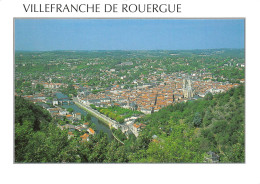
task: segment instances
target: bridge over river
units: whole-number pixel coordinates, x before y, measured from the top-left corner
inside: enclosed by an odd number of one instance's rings
[[[70,98],[63,94],[58,92],[59,93],[54,94],[56,95],[58,104],[62,105],[66,104],[71,105],[69,104],[73,104],[73,102]]]

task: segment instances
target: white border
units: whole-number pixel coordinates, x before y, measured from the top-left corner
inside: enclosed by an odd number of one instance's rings
[[[44,183],[48,182],[69,183],[81,183],[90,182],[99,183],[103,182],[110,183],[164,183],[168,182],[189,183],[253,183],[260,184],[260,179],[258,175],[260,169],[259,132],[259,103],[258,81],[259,65],[259,35],[260,31],[259,26],[259,1],[220,0],[216,1],[202,0],[175,0],[182,3],[182,13],[177,15],[173,14],[100,14],[58,14],[38,13],[40,14],[25,13],[21,7],[21,3],[32,3],[32,1],[26,0],[0,0],[0,8],[1,32],[0,36],[1,52],[1,95],[2,99],[1,114],[2,119],[1,144],[1,165],[2,173],[1,181],[9,183],[17,182],[22,183]],[[217,165],[205,164],[127,164],[61,164],[13,164],[13,92],[13,17],[86,17],[138,17],[163,18],[167,17],[178,18],[197,18],[246,17],[246,164],[221,164]],[[91,0],[87,1],[79,0],[76,3],[119,3],[123,1],[125,3],[140,3],[140,1],[133,0],[95,1]],[[39,2],[60,3],[72,3],[67,0],[62,0],[46,1],[42,0],[40,1],[33,1],[33,3]],[[173,2],[169,0],[163,1],[145,0],[141,3],[158,3]]]

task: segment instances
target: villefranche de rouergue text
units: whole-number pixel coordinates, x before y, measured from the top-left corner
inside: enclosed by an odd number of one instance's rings
[[[30,13],[74,13],[76,12],[81,13],[103,13],[101,12],[108,13],[115,13],[119,12],[126,13],[181,13],[181,5],[183,4],[23,4],[23,9],[24,7],[25,12]]]

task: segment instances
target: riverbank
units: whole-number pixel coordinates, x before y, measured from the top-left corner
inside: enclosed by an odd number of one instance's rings
[[[113,136],[111,131],[107,123],[103,123],[105,122],[99,118],[98,118],[91,113],[92,112],[87,111],[87,109],[83,108],[82,107],[78,105],[74,102],[73,104],[64,104],[60,107],[66,108],[64,109],[72,108],[75,113],[81,113],[81,115],[86,116],[88,113],[91,117],[90,121],[94,124],[95,124],[95,130],[97,133],[101,131],[102,131],[108,135],[109,140],[115,139],[114,138],[114,136]],[[56,93],[57,100],[68,98],[67,96],[61,93]]]
[[[122,142],[119,138],[114,135],[111,129],[111,124],[106,120],[99,116],[98,116],[94,113],[79,103],[74,101],[75,105],[76,105],[80,108],[86,111],[91,115],[93,116],[102,122],[109,127],[110,131],[111,131],[112,135],[116,140],[122,144],[124,144],[124,142]]]
[[[75,102],[74,101],[75,105],[76,105],[80,108],[88,112],[88,113],[96,118],[104,124],[108,126],[109,127],[110,127],[110,123],[106,120],[99,116],[98,116],[94,113],[85,107],[80,104],[81,103]]]

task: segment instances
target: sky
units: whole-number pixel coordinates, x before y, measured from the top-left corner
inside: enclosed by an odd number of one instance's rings
[[[38,51],[65,50],[179,50],[202,49],[233,48],[244,48],[245,36],[245,24],[244,19],[15,19],[15,50]]]

